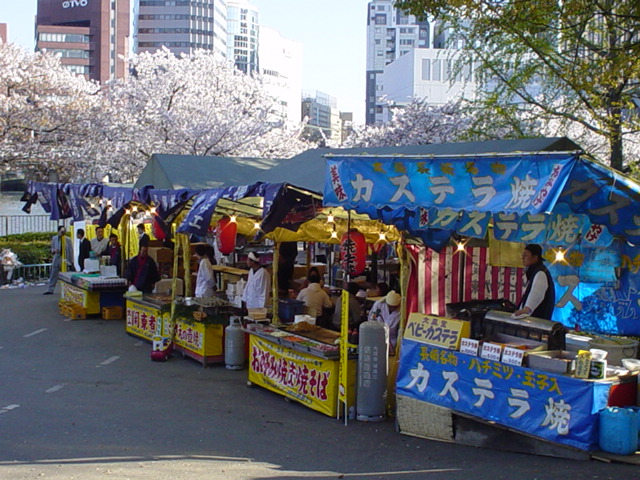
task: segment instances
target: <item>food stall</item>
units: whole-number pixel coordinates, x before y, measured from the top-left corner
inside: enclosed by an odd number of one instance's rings
[[[109,277],[103,277],[98,274],[86,274],[74,272],[60,272],[59,277],[61,284],[61,307],[66,305],[73,318],[80,319],[87,316],[101,316],[104,309],[108,310],[113,307],[118,307],[121,311],[124,307],[123,295],[127,287],[125,279]]]
[[[483,356],[482,347],[473,354],[455,347],[441,345],[415,332],[451,336],[447,317],[447,305],[482,300],[518,304],[525,286],[519,257],[525,242],[544,245],[545,259],[555,284],[556,300],[553,321],[568,328],[579,328],[583,334],[616,335],[612,343],[625,341],[619,336],[640,334],[638,272],[633,263],[639,257],[640,231],[636,212],[640,188],[635,182],[587,158],[581,151],[416,156],[335,156],[328,159],[324,198],[326,206],[341,206],[397,226],[415,241],[403,244],[411,270],[404,295],[406,312],[416,314],[403,327],[396,391],[398,422],[402,433],[463,442],[475,436],[469,433],[464,439],[454,435],[469,418],[504,433],[515,431],[521,433],[507,448],[527,437],[582,451],[597,449],[597,414],[611,402],[614,390],[632,376],[618,361],[602,371],[604,378],[576,378],[577,352],[529,353],[516,355],[520,364],[509,363],[513,349],[507,342],[468,338],[487,345],[493,356]],[[548,364],[568,366],[566,371],[547,371]],[[635,404],[635,396],[616,401],[623,405]],[[586,351],[599,339],[586,339]],[[633,347],[627,355],[634,356],[638,353]]]

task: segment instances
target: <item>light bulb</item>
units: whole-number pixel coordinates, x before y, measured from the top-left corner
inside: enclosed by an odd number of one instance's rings
[[[457,251],[464,251],[464,246],[465,246],[463,242],[458,242],[457,245]]]
[[[260,228],[260,223],[256,222],[255,224],[254,222],[254,229],[260,229],[261,227]]]
[[[333,214],[330,213],[327,217],[327,221],[328,223],[332,223],[334,222],[334,218]]]
[[[565,253],[562,249],[558,249],[555,254],[555,261],[558,262],[563,262],[565,259]]]
[[[337,239],[338,237],[337,233],[336,231],[332,231],[331,234],[331,238],[333,238]]]
[[[378,241],[384,241],[382,242],[386,241],[386,234],[384,232],[380,232],[382,233],[379,233],[379,237]]]
[[[135,213],[136,212],[138,211],[138,207],[137,206],[133,206],[131,211]]]
[[[152,207],[150,211],[150,212],[152,215],[156,214],[156,207]]]
[[[132,212],[128,209],[125,209],[125,213],[128,215],[132,214],[130,213]]]
[[[237,219],[236,215],[231,215],[230,217],[230,221],[233,223],[235,223]]]

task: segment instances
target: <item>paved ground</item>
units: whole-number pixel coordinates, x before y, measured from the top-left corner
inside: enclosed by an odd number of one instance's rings
[[[463,480],[486,479],[551,480],[640,478],[638,466],[574,461],[494,451],[417,439],[396,433],[392,421],[370,424],[353,421],[347,428],[340,422],[315,412],[258,387],[246,388],[246,371],[230,371],[218,366],[204,368],[194,361],[176,356],[166,363],[150,362],[150,345],[125,334],[123,321],[68,321],[57,313],[57,296],[42,296],[43,287],[0,291],[0,479],[332,479],[396,479]]]

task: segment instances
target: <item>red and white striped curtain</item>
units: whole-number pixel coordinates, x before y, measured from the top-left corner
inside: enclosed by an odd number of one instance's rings
[[[473,300],[496,299],[505,298],[517,304],[522,296],[524,285],[524,273],[522,268],[490,266],[488,262],[489,253],[487,247],[465,247],[464,251],[459,251],[454,247],[448,247],[439,253],[423,247],[415,246],[407,246],[411,258],[407,300],[407,313],[416,312],[444,316],[446,311],[446,304]]]

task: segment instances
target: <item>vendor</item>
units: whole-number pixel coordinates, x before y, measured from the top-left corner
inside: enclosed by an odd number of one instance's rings
[[[96,238],[91,239],[91,249],[98,258],[103,255],[108,255],[109,240],[104,237],[104,228],[99,225],[96,229]]]
[[[108,252],[110,259],[109,265],[116,266],[117,275],[120,276],[121,272],[121,247],[119,243],[118,236],[112,233],[109,238],[109,245]]]
[[[555,291],[552,278],[548,270],[543,263],[542,249],[540,245],[534,244],[526,245],[522,254],[522,259],[527,280],[524,294],[519,306],[519,309],[514,312],[514,316],[523,315],[527,315],[539,318],[551,320],[552,315],[555,303]]]
[[[296,299],[304,302],[307,309],[307,314],[316,319],[317,323],[324,327],[327,322],[323,322],[324,318],[324,309],[333,307],[331,300],[320,284],[320,280],[319,273],[311,272],[311,270],[307,278],[308,286],[300,291]]]
[[[348,300],[348,311],[348,328],[357,328],[362,321],[362,308],[360,302],[357,297],[358,292],[362,291],[357,283],[353,282],[349,282],[346,289],[349,295]],[[342,319],[342,302],[339,297],[336,306],[332,321],[332,325],[335,330],[340,331]]]
[[[213,274],[212,265],[207,249],[208,245],[200,244],[196,246],[194,256],[198,261],[198,270],[196,280],[195,293],[195,297],[201,298],[204,297],[213,297],[215,290],[215,279]]]
[[[148,247],[145,246],[140,248],[139,254],[131,259],[125,273],[125,278],[129,281],[131,290],[137,290],[146,293],[152,293],[156,282],[160,281],[160,276],[155,262],[152,258],[148,256]]]
[[[243,291],[242,298],[243,305],[246,309],[253,308],[266,308],[268,305],[271,283],[271,278],[269,272],[260,263],[260,259],[254,252],[250,252],[247,258],[247,265],[250,270],[248,275],[248,279]]]
[[[385,297],[376,301],[370,311],[368,320],[381,322],[388,327],[390,346],[390,353],[395,352],[400,321],[400,310],[401,296],[393,290],[390,290]]]

